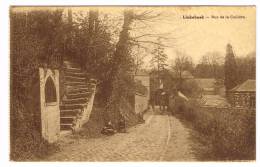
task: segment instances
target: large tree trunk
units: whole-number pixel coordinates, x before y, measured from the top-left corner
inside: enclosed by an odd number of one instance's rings
[[[125,10],[127,11],[124,11],[124,21],[123,25],[122,30],[120,33],[119,40],[116,46],[116,50],[115,50],[113,58],[111,60],[111,71],[110,71],[107,83],[107,90],[106,94],[107,98],[106,110],[108,115],[104,117],[115,120],[117,116],[118,117],[119,113],[120,99],[116,98],[118,93],[118,90],[116,90],[118,85],[118,81],[121,78],[119,72],[121,67],[127,60],[128,52],[127,54],[128,48],[129,32],[131,24],[134,20],[134,16],[133,11],[129,10]],[[114,104],[117,103],[118,105]],[[112,105],[112,110],[111,108]]]
[[[119,68],[126,55],[127,51],[127,46],[129,38],[129,34],[130,26],[133,21],[134,17],[133,16],[133,11],[129,10],[128,10],[124,12],[124,23],[122,29],[122,30],[120,33],[119,40],[116,46],[116,48],[113,59],[111,65],[112,65],[112,69],[110,75],[112,79],[116,76]]]
[[[128,44],[130,26],[133,21],[133,11],[130,11],[128,10],[124,12],[124,21],[123,25],[122,30],[120,33],[119,40],[116,46],[116,50],[115,50],[113,58],[111,60],[111,64],[110,62],[111,68],[111,69],[108,75],[110,75],[106,78],[108,78],[107,83],[107,95],[106,93],[107,98],[110,98],[111,95],[113,90],[113,86],[112,85],[118,73],[119,68],[123,61],[127,53],[127,42]]]

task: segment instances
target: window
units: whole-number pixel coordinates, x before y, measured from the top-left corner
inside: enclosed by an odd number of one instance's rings
[[[48,103],[56,102],[57,100],[56,93],[56,89],[53,81],[51,77],[48,77],[48,78],[45,85],[45,102]]]

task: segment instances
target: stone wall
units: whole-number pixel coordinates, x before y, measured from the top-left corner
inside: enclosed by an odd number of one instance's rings
[[[147,90],[148,96],[149,99],[150,97],[150,79],[149,75],[138,75],[134,76],[135,81],[139,80],[140,81],[142,82],[140,83],[146,87],[148,91]]]
[[[79,131],[82,126],[89,121],[90,115],[93,108],[94,101],[96,92],[96,84],[92,84],[92,86],[91,90],[93,91],[91,96],[87,104],[83,109],[82,115],[78,120],[74,128],[75,131]]]
[[[139,113],[144,111],[148,108],[150,96],[150,79],[149,75],[137,75],[135,76],[134,77],[135,81],[141,81],[141,84],[146,87],[147,91],[147,94],[145,95],[137,94],[136,92],[135,97],[135,113]]]
[[[148,96],[144,96],[136,94],[135,97],[135,111],[137,114],[144,111],[148,108],[149,97]]]

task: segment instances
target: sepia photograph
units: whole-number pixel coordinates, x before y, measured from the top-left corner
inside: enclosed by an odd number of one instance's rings
[[[171,162],[256,162],[256,6],[250,6],[59,6],[13,6],[9,6],[10,72],[10,161],[49,162]]]

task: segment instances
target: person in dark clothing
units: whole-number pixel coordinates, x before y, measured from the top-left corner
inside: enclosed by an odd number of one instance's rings
[[[164,110],[167,111],[169,107],[169,95],[166,91],[166,93],[164,97]]]
[[[154,111],[155,105],[155,95],[154,91],[151,95],[151,96],[149,100],[149,106],[151,106],[153,111]]]
[[[108,121],[101,131],[102,134],[107,135],[112,135],[116,133],[116,132],[113,126],[111,121]]]
[[[118,125],[119,124],[118,128],[118,132],[122,133],[126,133],[126,121],[123,115],[121,113],[119,121]]]
[[[159,105],[160,111],[164,111],[164,106],[165,92],[163,91],[161,92],[159,97],[160,97],[159,101]]]
[[[138,122],[141,123],[145,123],[145,121],[143,117],[143,114],[145,113],[141,112],[139,113],[138,114]]]
[[[163,91],[161,94],[160,99],[160,110],[162,111],[166,111],[167,108],[168,110],[169,101],[169,97],[167,92]]]

